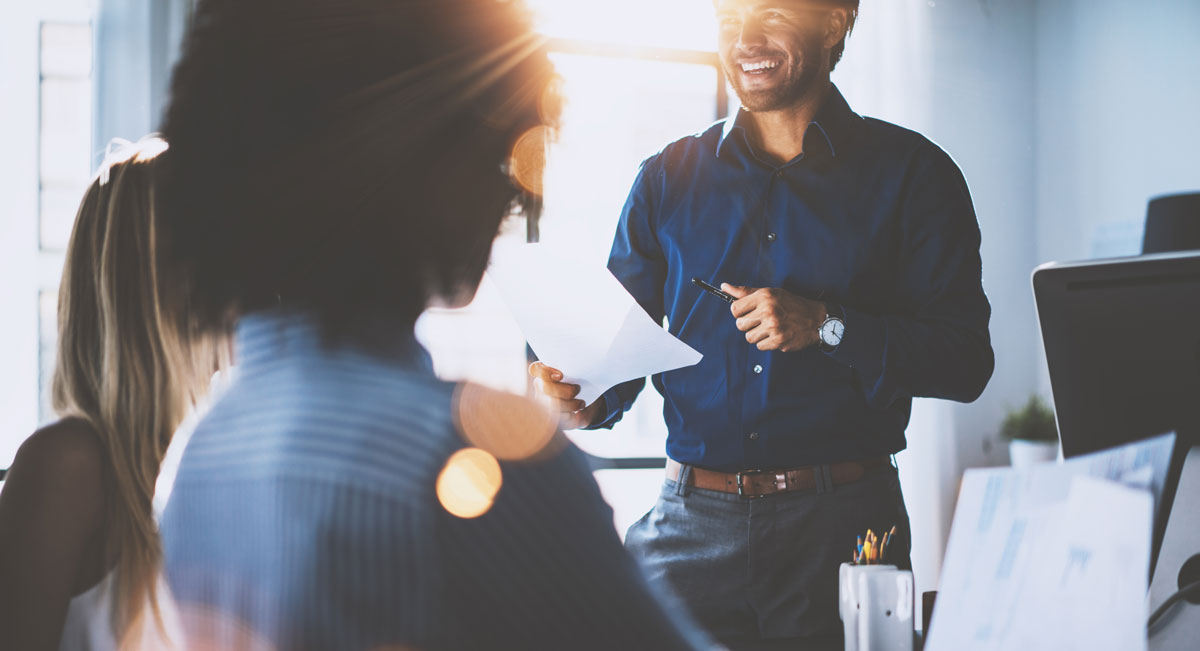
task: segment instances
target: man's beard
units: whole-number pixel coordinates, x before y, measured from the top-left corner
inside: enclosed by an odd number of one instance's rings
[[[790,70],[787,78],[773,88],[762,90],[747,91],[743,86],[740,68],[737,64],[725,64],[725,70],[743,107],[750,112],[766,112],[782,109],[794,105],[816,85],[819,73],[819,61],[822,54],[820,35],[815,35],[803,42],[800,60],[801,65],[799,70]]]

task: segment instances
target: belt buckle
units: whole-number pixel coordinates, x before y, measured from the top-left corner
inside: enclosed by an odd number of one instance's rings
[[[765,497],[766,493],[747,496],[744,491],[744,476],[751,474],[764,474],[766,471],[762,469],[754,469],[752,470],[740,471],[735,474],[738,493],[739,497],[747,497],[750,499]],[[781,492],[787,488],[786,471],[774,471],[776,489]]]

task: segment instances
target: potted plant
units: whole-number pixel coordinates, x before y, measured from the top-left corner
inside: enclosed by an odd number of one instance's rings
[[[1011,466],[1018,468],[1026,467],[1038,462],[1054,460],[1057,456],[1058,444],[1058,434],[1053,410],[1035,393],[1023,407],[1008,412],[1001,426],[1000,436],[1009,440]]]

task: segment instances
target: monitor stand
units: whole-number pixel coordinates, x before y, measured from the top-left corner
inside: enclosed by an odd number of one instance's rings
[[[1190,569],[1200,567],[1200,446],[1193,446],[1188,452],[1182,469],[1150,589],[1150,601],[1148,613],[1153,612],[1165,599],[1179,590],[1180,572],[1186,562]],[[1200,605],[1185,600],[1175,605],[1155,627],[1149,640],[1149,650],[1162,651],[1193,648],[1200,638]],[[1200,580],[1200,571],[1196,571],[1196,578]]]

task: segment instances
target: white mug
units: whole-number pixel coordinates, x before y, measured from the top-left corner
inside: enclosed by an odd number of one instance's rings
[[[897,569],[895,565],[858,565],[843,563],[839,570],[839,609],[844,625],[846,651],[912,651],[914,621],[913,580],[911,571]]]

